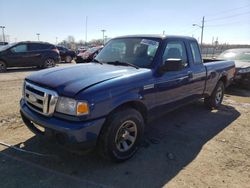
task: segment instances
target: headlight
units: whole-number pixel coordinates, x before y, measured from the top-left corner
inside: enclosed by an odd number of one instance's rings
[[[56,106],[56,111],[61,113],[71,115],[78,116],[85,115],[89,114],[89,110],[88,103],[86,102],[77,101],[73,99],[65,97],[59,97],[59,99]]]
[[[250,68],[241,68],[243,69],[239,69],[238,72],[239,73],[246,73],[250,72]]]

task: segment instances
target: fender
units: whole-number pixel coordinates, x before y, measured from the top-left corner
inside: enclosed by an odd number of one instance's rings
[[[115,98],[115,100],[113,100],[111,105],[111,109],[109,113],[120,106],[127,103],[132,102],[138,102],[145,106],[146,108],[146,105],[143,100],[143,96],[138,93],[134,93],[135,92],[131,93],[127,93],[118,97]]]

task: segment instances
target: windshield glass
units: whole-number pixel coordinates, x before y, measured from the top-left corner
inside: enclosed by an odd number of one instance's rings
[[[230,51],[226,51],[222,53],[222,54],[218,56],[218,59],[233,60],[245,61],[249,61],[250,63],[250,50],[228,50]]]
[[[95,59],[96,59],[101,62],[105,63],[118,61],[119,62],[124,62],[135,65],[142,68],[150,68],[154,57],[159,46],[159,42],[156,40],[140,38],[119,38],[121,39],[116,39],[110,40],[107,44],[98,55]]]
[[[2,46],[0,46],[0,50],[5,50],[15,45],[17,43],[10,43],[10,44]]]

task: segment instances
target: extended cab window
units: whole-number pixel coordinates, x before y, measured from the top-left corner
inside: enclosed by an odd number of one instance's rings
[[[168,41],[166,48],[164,52],[163,59],[164,63],[167,59],[181,59],[184,67],[186,67],[188,66],[187,59],[186,51],[184,43],[180,41],[170,41],[169,43]]]
[[[19,45],[18,45],[12,48],[11,51],[15,53],[26,52],[27,52],[27,45],[25,44],[21,44]]]
[[[192,53],[194,64],[201,64],[202,63],[202,59],[200,53],[198,44],[195,42],[191,42],[190,45]]]

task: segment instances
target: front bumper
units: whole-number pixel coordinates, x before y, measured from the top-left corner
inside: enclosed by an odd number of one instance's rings
[[[89,147],[93,145],[95,145],[96,142],[101,129],[105,121],[105,118],[101,118],[96,120],[83,122],[75,121],[70,121],[61,119],[54,117],[46,117],[31,110],[25,103],[23,99],[20,102],[20,110],[21,116],[24,122],[29,129],[34,133],[43,135],[43,132],[39,131],[34,124],[38,125],[45,128],[45,132],[47,130],[57,136],[60,135],[61,138],[63,138],[64,142],[71,144],[91,143]]]
[[[234,80],[237,81],[250,81],[250,73],[237,73],[235,76]]]

